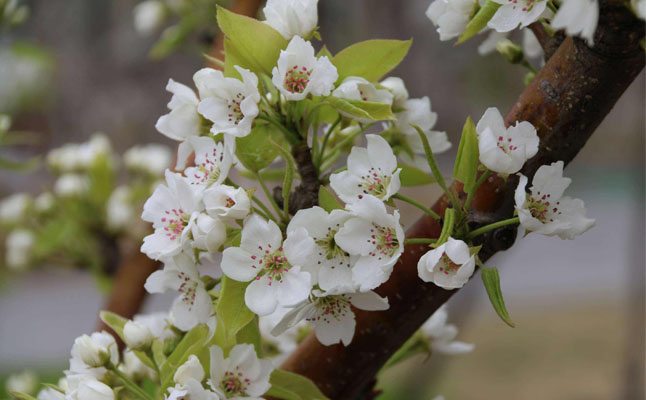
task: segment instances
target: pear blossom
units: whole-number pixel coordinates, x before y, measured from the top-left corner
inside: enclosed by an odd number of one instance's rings
[[[304,99],[309,94],[316,96],[327,96],[334,88],[334,84],[338,78],[338,72],[327,56],[316,58],[311,43],[298,36],[293,36],[286,49],[281,51],[277,64],[272,71],[272,82],[288,101],[296,101]]]
[[[150,198],[146,201],[142,215],[142,220],[153,223],[154,233],[145,237],[141,251],[153,259],[173,256],[180,253],[189,240],[189,234],[196,219],[203,207],[200,201],[199,193],[190,184],[187,180],[180,175],[166,170],[166,184],[160,184],[154,191]]]
[[[515,207],[522,226],[529,232],[534,232],[548,236],[556,235],[563,239],[571,239],[587,231],[595,225],[595,220],[586,217],[586,209],[583,201],[562,195],[571,182],[571,178],[563,177],[563,160],[548,165],[543,165],[536,172],[528,195],[525,190],[528,180],[524,175],[520,174],[520,179],[515,194]]]
[[[300,339],[305,337],[304,333],[309,331],[309,326],[305,320],[298,322],[293,326],[287,329],[283,332],[275,336],[271,334],[271,330],[277,325],[292,308],[278,306],[275,312],[259,318],[259,329],[261,333],[263,341],[267,342],[274,347],[278,354],[271,357],[272,360],[277,367],[281,365],[284,360],[297,348]]]
[[[240,187],[236,188],[226,185],[214,185],[204,191],[203,200],[207,214],[222,219],[244,219],[249,213],[251,208],[251,204],[249,196],[245,189]]]
[[[133,321],[140,322],[146,325],[149,329],[154,337],[161,340],[162,342],[167,339],[175,338],[177,335],[172,328],[172,325],[169,321],[169,315],[165,312],[154,312],[156,313],[142,314],[138,314],[133,317]]]
[[[477,3],[475,0],[434,0],[427,9],[426,15],[437,29],[442,41],[450,40],[461,35],[464,31],[470,20],[471,15],[474,13]]]
[[[38,386],[37,376],[33,371],[29,370],[25,370],[21,372],[9,375],[5,383],[6,390],[9,391],[22,393],[29,394],[34,394]]]
[[[65,394],[57,390],[50,387],[45,387],[39,392],[37,396],[37,400],[64,400],[66,399]]]
[[[125,343],[132,349],[138,350],[149,347],[154,338],[148,326],[141,322],[135,321],[127,321],[123,328],[123,334]]]
[[[335,236],[335,241],[338,246],[350,254],[360,256],[352,269],[352,279],[362,292],[371,290],[388,280],[395,264],[403,252],[404,232],[399,221],[399,213],[396,209],[393,215],[388,214],[384,203],[374,196],[368,195],[347,207],[354,216],[347,220]]]
[[[310,299],[287,313],[271,332],[275,337],[303,320],[307,320],[312,325],[318,340],[325,345],[331,345],[341,342],[347,347],[353,339],[356,323],[354,313],[351,307],[369,311],[385,310],[389,308],[388,299],[381,297],[372,291],[361,293],[325,292],[314,290]]]
[[[568,35],[581,37],[587,41],[588,45],[592,46],[594,41],[593,39],[599,17],[599,5],[597,0],[566,0],[560,6],[551,23],[551,27],[555,30],[564,29]]]
[[[644,20],[646,20],[646,0],[631,0],[631,6],[635,14],[640,18]]]
[[[447,323],[448,317],[448,313],[445,305],[443,305],[422,325],[421,330],[424,335],[429,339],[432,352],[437,353],[451,355],[464,354],[473,351],[475,345],[454,340],[458,333],[457,326]]]
[[[113,161],[111,157],[112,149],[108,138],[102,133],[95,133],[86,143],[70,143],[58,148],[50,150],[47,156],[47,162],[50,167],[60,172],[69,172],[86,170],[96,163],[96,161],[102,158],[111,162]]]
[[[44,192],[38,195],[34,201],[34,207],[37,211],[41,213],[45,213],[52,210],[54,205],[55,201],[54,195],[50,192]]]
[[[10,224],[18,222],[25,216],[28,208],[32,202],[32,197],[26,193],[16,193],[2,199],[0,202],[0,221],[4,224]]]
[[[89,182],[87,176],[75,173],[65,173],[56,180],[54,184],[53,190],[56,195],[63,197],[71,197],[78,196],[87,192],[89,188]]]
[[[258,358],[253,345],[249,344],[237,344],[230,351],[228,356],[225,360],[222,349],[218,346],[211,346],[210,351],[210,376],[208,382],[212,390],[218,394],[220,399],[240,399],[247,398],[260,399],[262,395],[268,391],[270,387],[269,378],[274,368],[273,364],[270,360]]]
[[[15,229],[7,236],[6,243],[6,249],[5,260],[7,266],[13,269],[19,269],[28,265],[31,258],[31,251],[35,243],[35,235],[31,231],[24,229]]]
[[[163,293],[169,289],[178,291],[180,295],[172,305],[170,315],[174,325],[182,331],[187,331],[199,323],[206,323],[211,315],[213,310],[211,298],[198,274],[197,268],[191,258],[183,253],[171,259],[166,260],[163,270],[156,271],[147,278],[144,288],[150,293]]]
[[[488,35],[486,39],[478,46],[478,53],[483,56],[490,54],[496,51],[498,43],[502,40],[508,38],[509,34],[508,32],[498,32],[495,30],[490,30]]]
[[[123,353],[123,362],[118,367],[119,370],[132,380],[137,381],[142,381],[146,379],[156,380],[157,376],[156,371],[143,363],[135,353],[130,349],[126,349]]]
[[[318,23],[318,12],[317,10],[318,0],[268,0],[263,10],[266,19],[266,23],[280,33],[285,39],[290,40],[293,36],[309,37],[316,28]]]
[[[166,169],[170,167],[173,157],[172,153],[168,147],[160,144],[153,144],[144,145],[131,147],[124,153],[123,158],[124,166],[130,170],[143,172],[155,177],[161,175]]]
[[[353,147],[347,161],[348,169],[330,176],[330,185],[343,201],[347,203],[353,203],[368,195],[372,195],[384,201],[390,199],[400,188],[399,174],[401,169],[397,168],[397,161],[390,146],[386,140],[377,135],[367,135],[367,148]]]
[[[233,162],[233,152],[231,148],[221,142],[215,142],[211,137],[193,137],[188,140],[192,149],[195,151],[195,166],[186,168],[184,173],[191,184],[205,188],[215,184],[221,184],[227,177]]]
[[[389,77],[380,82],[380,85],[384,87],[390,91],[393,95],[393,99],[392,104],[394,109],[404,108],[406,100],[409,98],[409,94],[407,90],[403,80],[398,77]]]
[[[447,242],[428,252],[421,257],[418,262],[418,276],[425,282],[432,282],[441,288],[449,290],[463,287],[472,275],[475,269],[475,255],[471,255],[468,246],[464,241],[448,238]]]
[[[106,206],[106,222],[109,228],[116,231],[127,228],[131,223],[136,214],[134,206],[131,199],[132,194],[130,188],[127,186],[117,186],[108,199]]]
[[[335,240],[336,234],[348,219],[353,215],[343,210],[333,210],[330,214],[320,207],[316,206],[308,209],[299,210],[290,222],[288,231],[303,228],[314,241],[314,251],[303,263],[302,268],[311,274],[313,283],[317,284],[325,291],[347,286],[352,286],[352,268],[359,256],[350,254],[341,248]]]
[[[204,68],[195,73],[193,78],[199,93],[200,101],[197,109],[200,114],[213,123],[211,130],[213,134],[223,133],[237,137],[242,137],[249,134],[254,120],[258,114],[259,110],[257,105],[260,100],[260,95],[258,89],[258,78],[254,73],[238,66],[234,66],[241,76],[243,81],[230,77],[225,77],[221,71],[210,68]]]
[[[508,32],[516,28],[520,25],[521,28],[525,27],[539,19],[545,10],[547,4],[547,0],[492,0],[501,5],[496,12],[493,17],[488,23],[488,27],[499,32]]]
[[[90,335],[83,335],[75,339],[71,352],[70,367],[69,374],[78,374],[91,375],[101,380],[107,371],[103,366],[109,362],[116,366],[119,360],[119,352],[117,344],[113,336],[104,331],[100,332],[95,332]]]
[[[476,127],[479,148],[480,160],[487,168],[498,173],[509,174],[517,172],[521,169],[525,162],[536,154],[538,150],[539,139],[536,130],[532,124],[526,121],[518,122],[514,126],[506,127],[502,116],[497,108],[492,107],[486,110]]]
[[[333,96],[350,100],[354,100],[372,102],[388,104],[392,104],[393,99],[393,95],[388,89],[377,89],[374,85],[364,78],[355,76],[350,76],[345,78],[342,82],[332,93]]]
[[[150,35],[160,28],[165,19],[166,13],[166,9],[162,1],[156,0],[146,0],[137,4],[133,9],[134,23],[135,30],[140,34],[145,36]]]
[[[528,58],[538,58],[543,56],[543,49],[540,43],[533,32],[528,27],[522,30],[523,34],[523,38],[522,45],[524,53]]]
[[[180,170],[184,169],[187,159],[190,154],[190,147],[187,141],[189,137],[200,135],[200,127],[201,123],[200,116],[197,111],[199,100],[197,96],[193,90],[187,86],[170,79],[165,89],[173,94],[168,106],[171,111],[167,114],[160,117],[156,123],[155,128],[161,133],[171,139],[181,142],[177,154],[177,163],[176,168]]]
[[[239,247],[230,247],[224,250],[221,265],[222,271],[230,278],[242,282],[252,281],[245,291],[245,302],[248,308],[255,313],[262,316],[274,312],[278,304],[285,306],[297,304],[307,298],[311,289],[310,274],[300,269],[310,255],[314,246],[313,240],[304,228],[288,230],[287,237],[283,243],[281,229],[272,221],[266,221],[254,213],[246,219],[241,234],[241,242]]]
[[[203,212],[198,214],[191,226],[191,233],[192,239],[191,246],[196,249],[212,253],[216,252],[226,239],[226,226],[223,221],[218,218],[215,218]]]
[[[115,400],[115,395],[112,389],[106,384],[95,379],[94,377],[86,375],[81,375],[79,376],[68,376],[68,380],[70,384],[69,392],[66,397],[66,400]]]
[[[194,379],[195,381],[200,382],[204,380],[205,374],[202,366],[200,362],[196,355],[191,354],[186,362],[179,367],[174,374],[173,379],[177,384],[183,385],[190,379]]]

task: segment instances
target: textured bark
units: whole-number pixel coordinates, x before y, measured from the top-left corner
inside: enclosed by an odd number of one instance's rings
[[[526,163],[522,172],[531,178],[539,166],[560,160],[570,162],[644,66],[644,55],[638,41],[644,36],[644,25],[635,18],[625,5],[618,2],[602,1],[601,15],[593,49],[587,47],[582,40],[569,38],[565,39],[537,76],[525,89],[506,117],[507,126],[519,121],[530,121],[537,129],[541,140],[538,154]],[[354,339],[348,348],[341,345],[322,346],[311,334],[281,368],[309,376],[331,399],[354,399],[365,390],[379,369],[398,348],[443,304],[458,290],[444,290],[430,283],[425,283],[418,278],[416,265],[419,257],[429,249],[423,245],[408,245],[396,266],[390,280],[376,290],[380,295],[389,297],[390,309],[382,312],[367,312],[355,309],[357,324]],[[512,175],[506,182],[497,176],[492,176],[481,186],[472,203],[471,218],[475,226],[482,220],[497,220],[511,217],[513,213],[513,193],[518,179]],[[480,256],[484,261],[496,252],[508,248],[515,241],[516,229],[508,226],[484,235]],[[437,238],[441,229],[441,224],[429,217],[423,217],[406,232],[408,237]],[[432,207],[441,216],[449,203],[443,196]]]

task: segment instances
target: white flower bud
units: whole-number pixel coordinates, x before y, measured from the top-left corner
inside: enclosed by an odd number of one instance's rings
[[[131,348],[136,350],[143,349],[150,346],[153,339],[153,336],[149,328],[144,324],[140,322],[132,321],[128,321],[125,325],[123,331],[124,339],[127,345]]]
[[[104,366],[110,359],[110,354],[108,350],[105,346],[99,344],[87,335],[85,334],[75,339],[72,349],[72,354],[76,353],[84,363],[90,367],[95,368]]]
[[[113,391],[110,387],[103,383],[97,380],[86,380],[81,382],[78,389],[76,393],[76,398],[79,400],[114,400],[115,396]]]
[[[165,19],[166,11],[163,3],[156,0],[147,0],[138,4],[133,10],[135,31],[142,35],[150,35],[160,28]]]
[[[204,379],[205,375],[203,368],[198,358],[194,355],[190,355],[187,361],[182,365],[178,368],[173,378],[177,384],[183,385],[190,379],[194,379],[199,382],[200,382]]]

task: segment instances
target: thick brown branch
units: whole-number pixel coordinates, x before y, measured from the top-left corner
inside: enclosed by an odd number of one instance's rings
[[[552,37],[545,28],[542,22],[538,21],[533,23],[528,26],[532,31],[536,37],[542,48],[544,53],[544,59],[547,60],[551,57],[561,44],[565,38],[565,36],[562,31],[556,32]]]
[[[593,50],[578,39],[567,38],[522,94],[506,118],[507,125],[526,119],[537,127],[541,140],[539,154],[527,163],[522,172],[531,177],[539,166],[559,160],[571,161],[636,76],[644,68],[644,57],[638,41],[644,36],[644,27],[622,4],[607,1],[602,3],[601,16]],[[428,248],[422,245],[411,245],[406,248],[389,281],[377,289],[378,294],[389,297],[390,309],[382,312],[365,312],[355,309],[357,324],[353,342],[347,348],[340,345],[322,346],[312,334],[302,343],[294,354],[283,364],[282,368],[308,376],[332,399],[353,399],[368,386],[378,370],[399,347],[418,329],[423,322],[455,293],[421,281],[418,277],[416,267],[418,259]],[[511,178],[506,182],[497,177],[490,177],[482,186],[472,202],[472,212],[501,220],[513,214],[513,193],[517,179]],[[507,228],[498,232],[494,231],[486,237],[480,254],[485,261],[497,251],[506,249],[513,240],[515,233],[513,229]],[[441,225],[429,217],[422,217],[406,234],[411,237],[438,237]],[[432,208],[441,215],[449,203],[442,197]]]

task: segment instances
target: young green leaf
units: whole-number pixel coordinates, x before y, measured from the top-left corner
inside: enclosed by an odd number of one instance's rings
[[[357,76],[362,77],[370,81],[377,81],[397,66],[406,55],[412,43],[412,40],[405,41],[395,40],[368,40],[351,45],[335,55],[331,62],[336,66],[339,75],[338,82],[340,82],[348,76]]]
[[[390,105],[381,103],[360,101],[356,100],[348,100],[331,96],[327,98],[329,104],[339,111],[353,116],[359,118],[378,121],[381,120],[393,120],[395,118]]]
[[[499,274],[497,268],[489,268],[481,265],[481,273],[483,282],[490,301],[499,317],[508,325],[511,327],[515,326],[510,318],[504,302],[500,286]]]
[[[327,48],[324,44],[316,55],[317,58],[324,56],[328,57],[328,58],[331,62],[333,59],[333,57],[331,53],[328,48]]]
[[[99,314],[101,320],[113,330],[114,330],[121,339],[124,340],[123,331],[124,327],[128,320],[112,312],[108,311],[101,311]]]
[[[276,64],[281,50],[287,46],[287,40],[279,33],[268,25],[258,20],[234,13],[218,5],[217,16],[218,25],[223,33],[230,39],[231,43],[229,50],[234,48],[237,55],[239,64],[241,67],[249,69],[257,73],[264,73],[270,76],[272,69]]]
[[[162,384],[161,393],[165,393],[167,388],[173,385],[173,377],[177,369],[186,362],[191,354],[198,354],[205,347],[209,332],[208,327],[203,324],[199,324],[186,333],[166,360],[160,367],[160,380]]]
[[[277,143],[284,144],[284,135],[274,126],[260,121],[256,121],[255,126],[248,136],[236,138],[236,155],[242,164],[251,171],[256,172],[270,165],[279,154],[277,148],[270,144],[272,140]]]
[[[287,400],[326,400],[328,399],[311,380],[299,374],[277,369],[273,371],[270,377],[271,388],[265,395],[276,397]]]
[[[429,184],[436,182],[432,175],[418,168],[411,166],[403,164],[398,164],[398,168],[401,168],[400,175],[399,174],[401,185],[406,187],[409,186],[417,186]]]
[[[332,193],[328,189],[321,185],[319,188],[319,194],[318,198],[319,206],[326,210],[328,213],[335,209],[343,209],[343,207]]]
[[[446,208],[442,228],[442,230],[438,239],[433,245],[433,247],[438,247],[446,242],[452,234],[455,220],[455,209],[451,208]]]
[[[291,154],[280,145],[276,143],[270,139],[271,143],[282,156],[286,163],[286,172],[284,178],[282,189],[283,203],[283,211],[286,216],[290,215],[289,214],[289,201],[293,182],[295,173],[295,162]]]
[[[486,27],[487,23],[491,20],[501,4],[490,0],[488,0],[478,11],[468,24],[456,43],[459,44],[469,39],[477,34]]]
[[[475,125],[469,116],[464,126],[461,139],[459,145],[453,173],[453,178],[463,183],[465,193],[470,193],[474,188],[476,180],[479,157],[478,139]]]
[[[20,400],[37,400],[37,399],[27,394],[18,392],[10,391],[7,392],[15,399]]]
[[[218,303],[216,308],[217,322],[217,326],[213,342],[223,348],[225,352],[237,343],[236,337],[237,333],[251,321],[253,320],[254,314],[245,306],[244,294],[249,283],[245,282],[238,282],[223,275],[221,283],[221,289]]]
[[[236,338],[237,342],[242,343],[253,344],[258,357],[262,357],[262,353],[261,336],[258,321],[258,317],[256,316],[246,325],[237,333]]]

